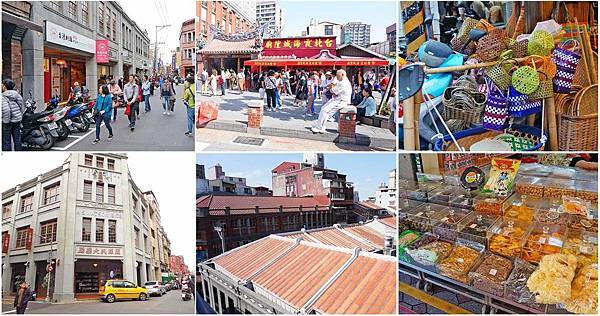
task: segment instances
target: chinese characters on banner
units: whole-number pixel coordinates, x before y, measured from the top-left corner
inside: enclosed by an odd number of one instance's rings
[[[305,58],[314,56],[322,50],[328,50],[331,54],[335,55],[336,47],[336,36],[326,36],[324,37],[310,37],[288,38],[272,38],[263,40],[263,48],[262,55],[267,56],[289,56],[294,55],[299,58]]]
[[[122,252],[121,248],[100,247],[96,246],[90,246],[76,245],[76,255],[84,256],[109,256],[118,257],[122,256]]]
[[[26,248],[26,249],[30,250],[32,249],[33,235],[33,228],[28,228],[27,231]]]
[[[10,234],[6,232],[2,234],[2,253],[8,253],[8,249],[10,244]]]
[[[109,45],[108,40],[96,40],[96,62],[99,63],[108,63],[109,61]]]

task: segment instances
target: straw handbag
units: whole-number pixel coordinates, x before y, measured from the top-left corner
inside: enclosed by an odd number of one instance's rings
[[[492,61],[498,59],[503,51],[507,48],[505,43],[506,35],[503,29],[495,28],[486,35],[477,41],[477,48],[476,52],[480,60],[485,61]]]

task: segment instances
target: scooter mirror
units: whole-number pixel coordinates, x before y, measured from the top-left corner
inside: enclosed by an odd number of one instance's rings
[[[415,63],[404,67],[399,70],[399,86],[398,93],[399,101],[403,101],[415,95],[421,88],[424,82],[425,76],[424,67],[424,63]]]

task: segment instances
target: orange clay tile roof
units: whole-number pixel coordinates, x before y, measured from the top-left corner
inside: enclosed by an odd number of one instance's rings
[[[358,225],[360,226],[345,227],[344,230],[348,231],[353,234],[358,236],[369,241],[375,245],[380,248],[384,248],[384,240],[385,236],[382,235],[376,231],[367,227],[363,225]]]
[[[235,249],[211,260],[229,272],[232,275],[241,280],[245,280],[257,271],[264,265],[286,251],[294,244],[294,240],[289,240],[270,238],[263,238],[246,246]]]
[[[308,243],[301,243],[283,257],[262,272],[252,280],[253,284],[260,286],[297,309],[301,308],[342,266],[351,256],[350,252],[345,252],[332,250],[325,247],[318,247],[314,244]]]
[[[396,262],[393,260],[386,260],[375,257],[361,255],[337,278],[317,300],[312,307],[319,312],[327,314],[394,314],[396,309],[396,291],[395,276],[397,272],[396,267]]]
[[[222,195],[208,195],[196,199],[197,208],[208,208],[211,215],[225,215],[225,208],[229,206],[231,214],[251,214],[255,212],[255,207],[258,205],[260,213],[277,212],[282,205],[284,212],[289,211],[298,211],[299,206],[303,206],[303,211],[313,211],[316,205],[320,210],[324,210],[329,207],[329,200],[326,196],[304,197],[261,196]]]
[[[328,245],[341,247],[346,248],[353,248],[358,247],[365,251],[371,251],[375,250],[374,247],[365,242],[363,242],[348,235],[336,228],[328,228],[320,230],[308,231],[307,230],[306,234],[324,244]],[[304,238],[305,240],[310,241],[310,238]]]
[[[382,223],[386,225],[395,229],[396,227],[397,229],[397,220],[395,216],[392,216],[388,217],[381,218],[377,219]]]

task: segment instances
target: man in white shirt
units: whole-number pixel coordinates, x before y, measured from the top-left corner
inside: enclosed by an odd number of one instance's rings
[[[345,70],[341,69],[336,71],[336,76],[332,83],[328,87],[332,94],[332,99],[322,106],[316,125],[311,128],[312,133],[324,133],[324,126],[325,122],[342,108],[350,104],[352,91],[352,86],[347,77]]]
[[[244,69],[240,69],[240,70],[237,74],[238,87],[240,91],[240,94],[243,94],[244,90],[245,78]]]
[[[202,86],[202,93],[208,93],[209,89],[210,81],[208,72],[206,70],[204,68],[201,74]]]

